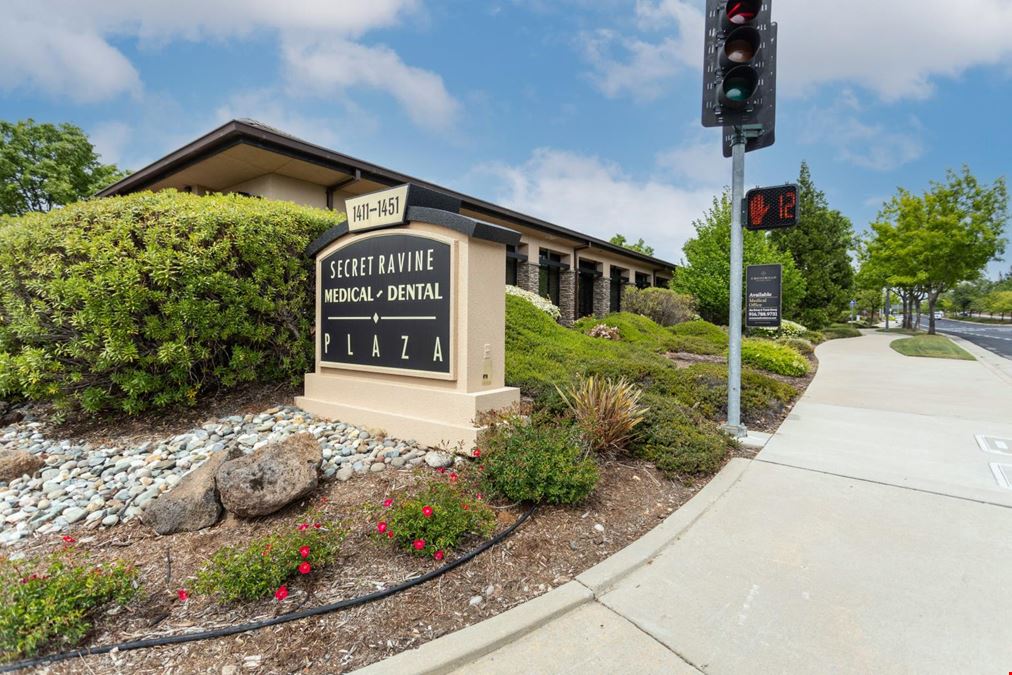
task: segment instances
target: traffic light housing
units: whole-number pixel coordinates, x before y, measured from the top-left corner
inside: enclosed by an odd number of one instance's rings
[[[704,127],[730,127],[761,126],[762,134],[748,140],[747,150],[768,146],[774,140],[776,67],[776,25],[771,20],[771,0],[707,0],[704,60],[702,122]]]
[[[755,188],[747,192],[742,206],[743,220],[747,230],[769,230],[790,227],[798,224],[799,220],[798,208],[799,204],[798,186],[794,184],[787,184],[779,186]]]

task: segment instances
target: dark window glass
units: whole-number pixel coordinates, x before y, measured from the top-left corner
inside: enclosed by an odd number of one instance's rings
[[[642,273],[637,272],[635,276],[635,281],[636,287],[641,289],[646,288],[651,286],[650,275]]]
[[[513,258],[507,258],[506,263],[506,284],[516,286],[518,285],[518,261]]]
[[[579,264],[578,285],[577,293],[578,301],[577,308],[579,317],[592,315],[594,310],[594,285],[597,274],[597,262],[581,260]]]
[[[620,277],[612,277],[610,281],[610,302],[609,311],[613,313],[622,311],[621,308],[621,301],[622,291],[624,284],[624,280]]]

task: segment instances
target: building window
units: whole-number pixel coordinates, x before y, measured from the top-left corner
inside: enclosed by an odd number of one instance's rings
[[[539,295],[550,299],[557,306],[561,304],[561,272],[569,267],[562,262],[562,255],[541,249],[539,260]]]
[[[577,305],[578,317],[588,316],[594,314],[594,287],[595,279],[600,276],[598,269],[598,263],[587,260],[580,260],[578,267],[579,272],[578,277],[578,287],[577,292],[578,301]]]
[[[613,313],[622,311],[622,294],[624,286],[628,284],[627,271],[614,267],[611,267],[609,311]]]
[[[655,286],[661,288],[668,288],[670,284],[670,280],[659,276],[655,278]]]
[[[518,285],[518,272],[521,255],[517,252],[517,247],[513,245],[507,245],[506,262],[506,284],[516,286]]]
[[[635,275],[635,284],[637,288],[642,289],[650,287],[651,284],[650,275],[638,272]]]

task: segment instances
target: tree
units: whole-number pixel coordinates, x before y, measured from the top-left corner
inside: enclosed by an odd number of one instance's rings
[[[724,324],[728,322],[730,267],[730,237],[731,205],[729,195],[725,193],[719,198],[714,198],[713,204],[701,220],[694,221],[696,236],[684,245],[685,264],[678,269],[672,285],[675,290],[691,294],[697,298],[699,314],[708,321]],[[794,318],[797,305],[805,290],[805,283],[790,254],[773,245],[765,232],[744,231],[744,265],[769,264],[783,264],[782,305],[785,318]]]
[[[960,173],[949,171],[944,182],[931,184],[930,189],[921,197],[902,189],[885,205],[877,221],[871,225],[875,237],[868,243],[868,259],[875,269],[884,271],[888,285],[918,290],[926,295],[929,305],[929,334],[935,333],[934,311],[939,296],[960,282],[976,278],[989,261],[1003,252],[1005,244],[1002,234],[1007,218],[1008,197],[1004,178],[999,178],[990,186],[982,186],[971,173],[965,165]]]
[[[948,292],[947,297],[953,310],[959,313],[967,313],[975,310],[980,300],[991,292],[994,283],[984,278],[980,278],[973,280],[960,282]]]
[[[608,241],[612,244],[623,247],[627,249],[639,252],[650,256],[654,256],[654,248],[645,244],[644,238],[640,238],[636,243],[629,243],[625,236],[621,234],[616,234]]]
[[[19,215],[32,211],[45,211],[85,198],[127,174],[115,166],[100,163],[93,146],[80,128],[68,123],[57,125],[36,122],[30,118],[15,123],[0,121],[0,214]]]
[[[808,164],[802,161],[798,182],[799,190],[799,225],[769,233],[773,243],[781,249],[790,253],[805,282],[805,294],[798,303],[797,314],[800,322],[812,328],[822,327],[836,320],[839,315],[846,310],[853,293],[854,275],[850,254],[855,242],[852,224],[843,214],[830,208],[824,193],[815,187]]]

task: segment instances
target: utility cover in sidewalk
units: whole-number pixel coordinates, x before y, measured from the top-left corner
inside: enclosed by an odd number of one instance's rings
[[[1008,489],[1012,489],[1012,464],[990,463],[991,469],[997,483],[1002,487]]]
[[[1006,438],[977,434],[975,437],[980,448],[986,452],[1012,455],[1012,438]]]

